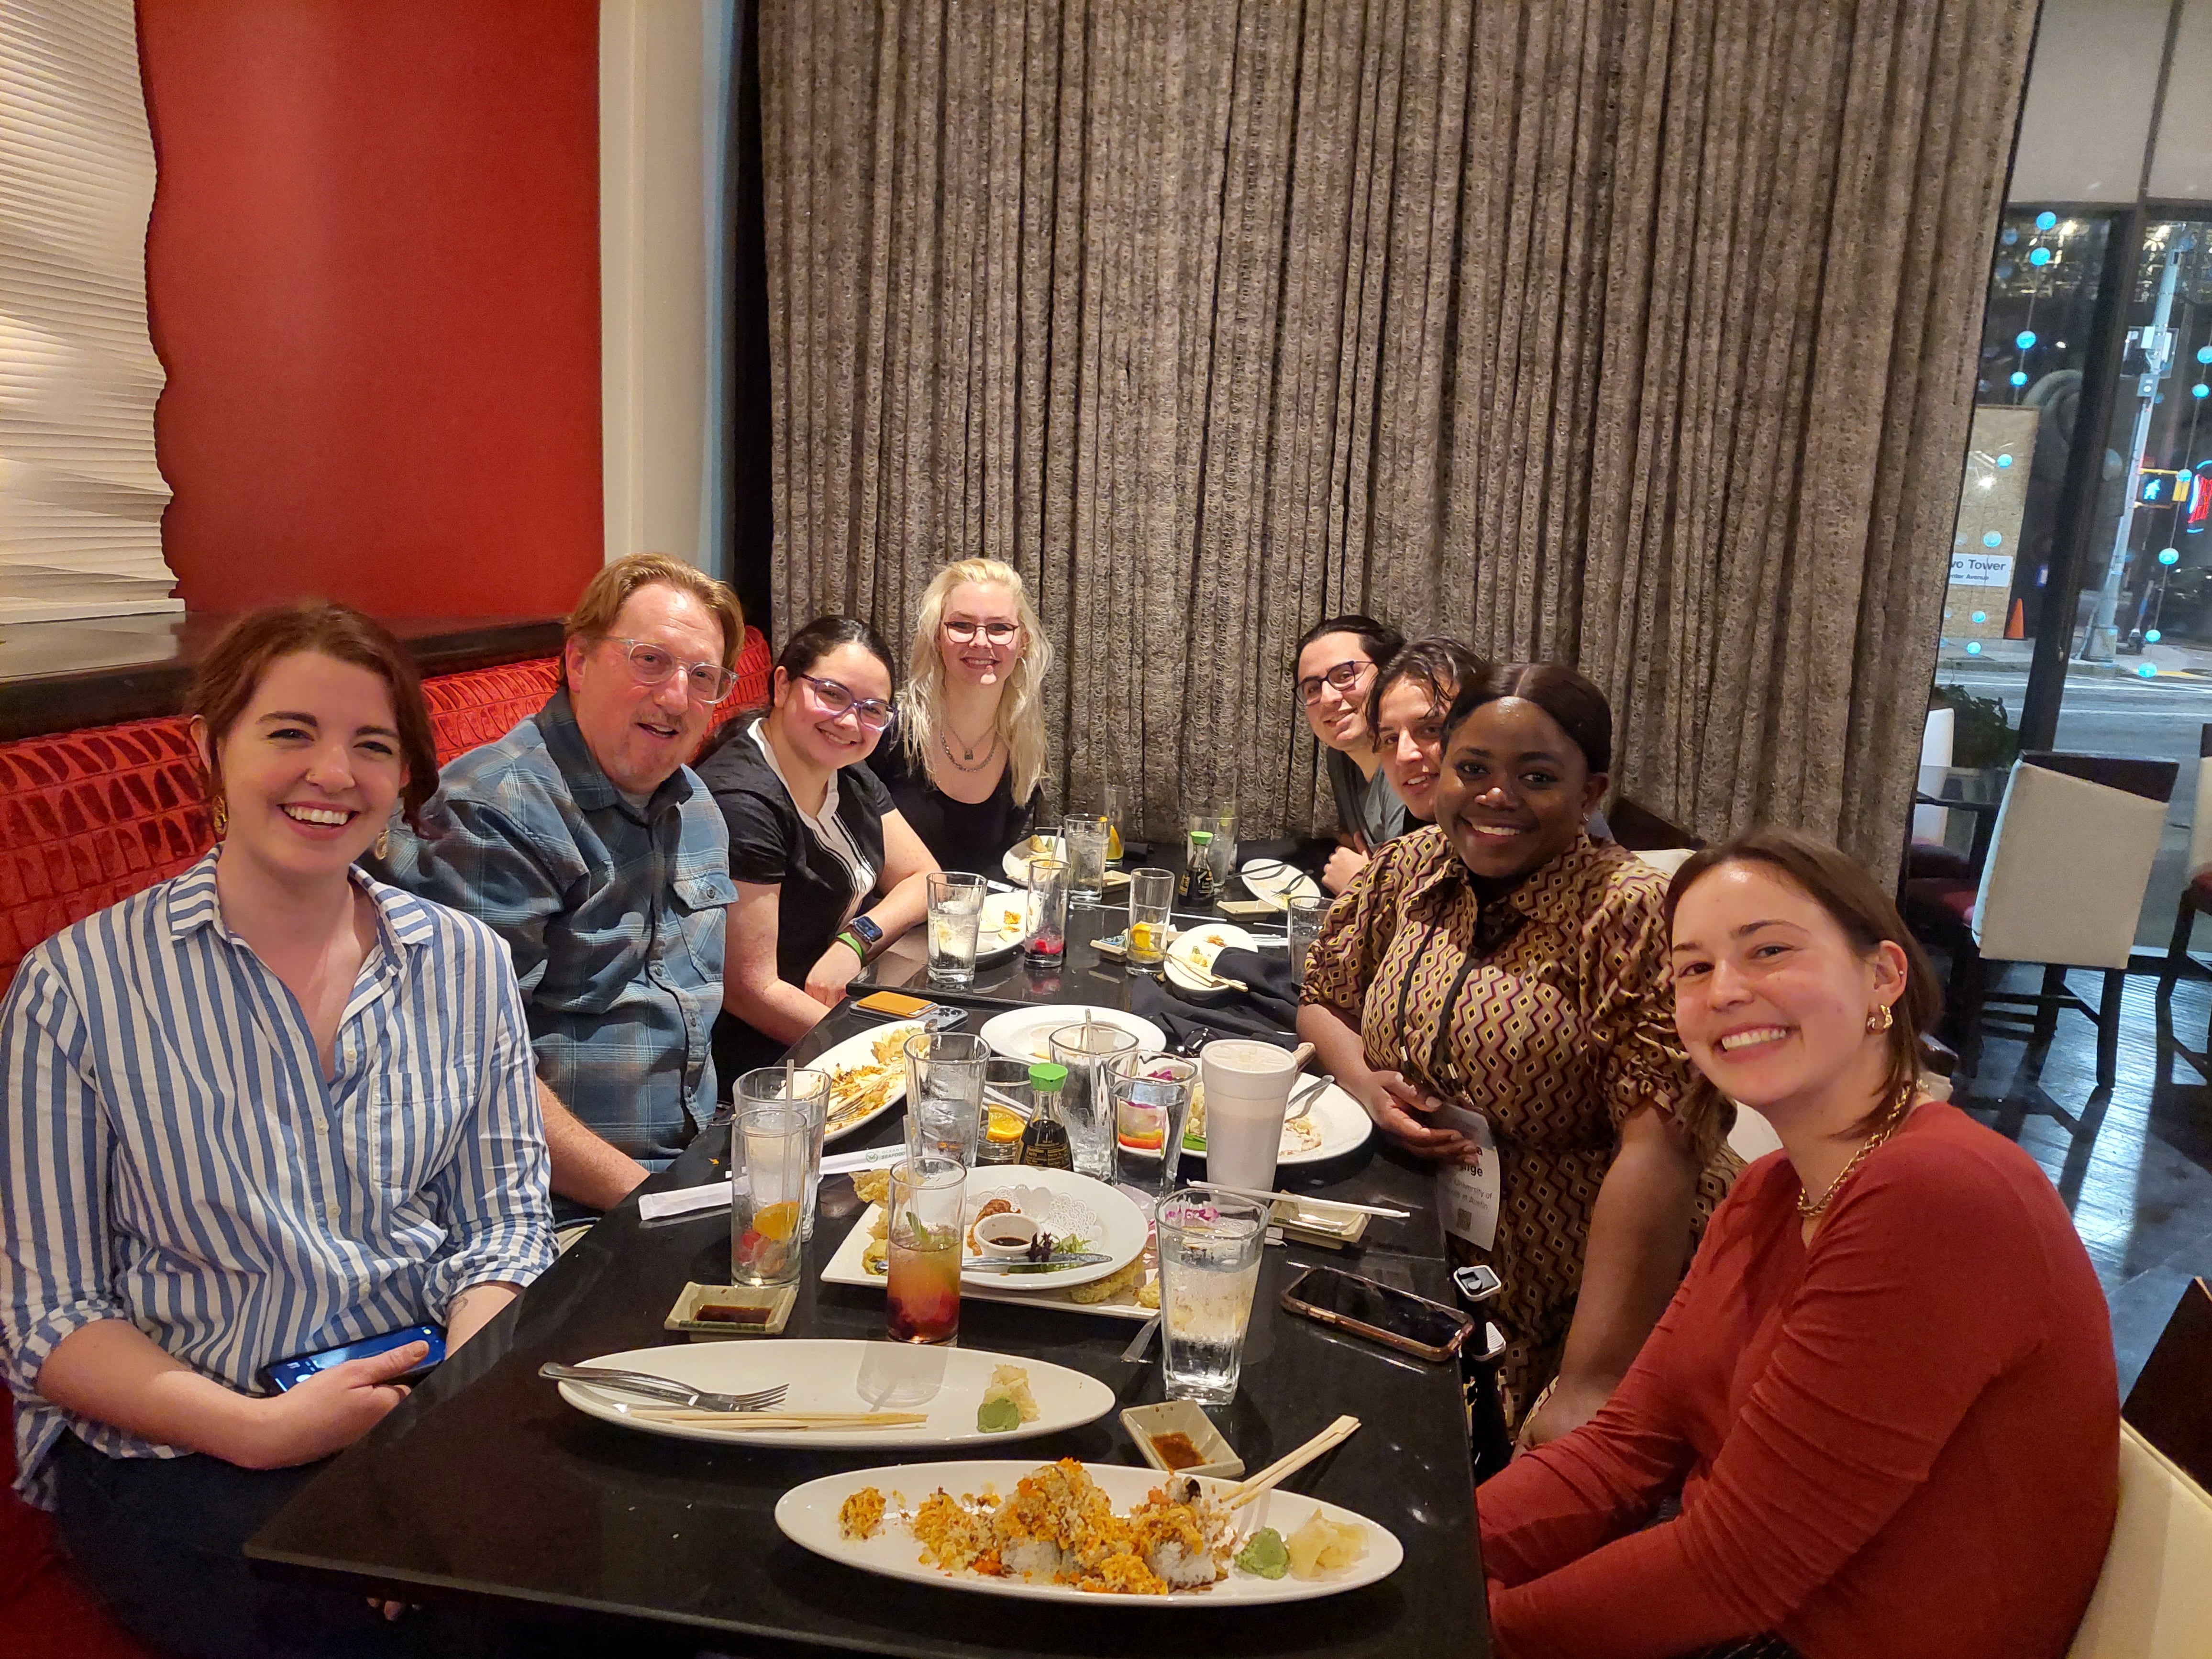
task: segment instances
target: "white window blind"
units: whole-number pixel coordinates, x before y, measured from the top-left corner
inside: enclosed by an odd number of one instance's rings
[[[170,494],[155,462],[152,413],[165,380],[147,333],[144,244],[155,183],[155,164],[140,77],[132,0],[0,0],[0,623],[182,610],[161,549],[161,516]]]

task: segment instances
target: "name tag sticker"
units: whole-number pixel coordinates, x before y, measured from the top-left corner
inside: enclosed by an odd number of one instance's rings
[[[1440,1165],[1436,1179],[1436,1200],[1440,1221],[1445,1231],[1487,1253],[1494,1245],[1502,1188],[1496,1141],[1487,1118],[1480,1113],[1448,1106],[1430,1118],[1435,1127],[1459,1133],[1480,1149],[1475,1164]]]

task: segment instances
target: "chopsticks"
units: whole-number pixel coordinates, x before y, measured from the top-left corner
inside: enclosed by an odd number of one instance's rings
[[[1233,1510],[1258,1497],[1341,1443],[1360,1427],[1359,1419],[1348,1414],[1339,1417],[1325,1430],[1220,1497],[1218,1500]]]
[[[1294,1203],[1328,1206],[1347,1212],[1363,1213],[1387,1219],[1408,1219],[1412,1212],[1401,1209],[1278,1191],[1254,1189],[1204,1180],[1193,1180],[1188,1184],[1194,1188],[1226,1193],[1257,1201],[1272,1202],[1277,1200],[1289,1200]]]
[[[630,1409],[628,1415],[667,1422],[710,1423],[732,1427],[760,1427],[797,1430],[867,1427],[908,1427],[927,1421],[926,1413],[847,1412],[793,1413],[768,1412],[720,1413],[678,1407]]]

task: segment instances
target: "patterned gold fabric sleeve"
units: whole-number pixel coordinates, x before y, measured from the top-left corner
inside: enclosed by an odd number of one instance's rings
[[[1602,1087],[1609,1116],[1616,1130],[1636,1110],[1648,1103],[1668,1115],[1688,1139],[1700,1161],[1709,1158],[1719,1136],[1719,1098],[1687,1057],[1675,1026],[1669,933],[1660,906],[1664,886],[1636,869],[1615,874],[1589,939],[1597,953],[1592,1044],[1604,1054]]]
[[[1301,1004],[1325,1006],[1336,1013],[1356,1031],[1361,1028],[1364,999],[1396,927],[1401,896],[1407,887],[1408,843],[1419,837],[1404,837],[1387,844],[1370,860],[1334,903],[1310,952]]]

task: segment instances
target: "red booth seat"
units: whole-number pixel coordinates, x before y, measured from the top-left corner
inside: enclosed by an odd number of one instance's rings
[[[185,869],[212,844],[198,759],[183,717],[168,716],[0,744],[0,995],[4,995],[27,952],[61,928]],[[15,1473],[11,1431],[0,1437],[0,1659],[69,1656],[70,1659],[145,1659],[145,1650],[109,1621],[69,1573],[54,1542],[51,1521],[8,1491]],[[441,763],[504,734],[541,707],[554,690],[556,659],[549,657],[430,678],[425,683]],[[716,714],[722,719],[767,701],[771,659],[764,636],[748,627],[738,664],[738,686]]]

